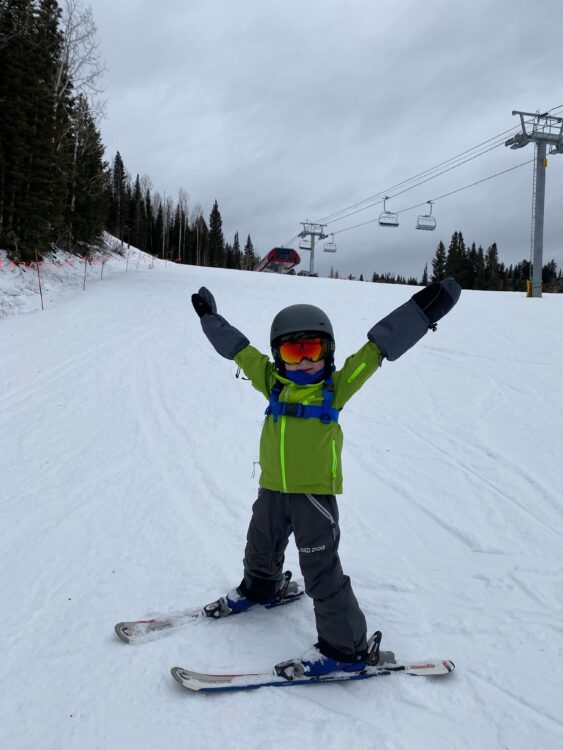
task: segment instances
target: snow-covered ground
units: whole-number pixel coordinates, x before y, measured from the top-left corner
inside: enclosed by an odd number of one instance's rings
[[[137,647],[120,643],[112,632],[115,621],[206,603],[240,581],[245,535],[257,481],[252,475],[265,401],[208,345],[188,297],[203,284],[214,292],[220,312],[266,352],[271,318],[284,305],[306,300],[327,309],[336,330],[337,364],[363,344],[368,327],[414,292],[406,287],[164,265],[132,267],[117,259],[112,272],[61,297],[54,291],[42,313],[34,293],[35,314],[14,315],[6,267],[0,269],[5,316],[0,322],[0,597],[3,623],[0,700],[0,747],[4,750],[138,750],[168,748],[360,748],[561,749],[563,739],[563,294],[532,301],[519,294],[464,292],[454,312],[402,359],[384,365],[343,411],[345,493],[340,499],[343,564],[372,628],[384,631],[383,646],[408,659],[436,656],[455,660],[456,673],[440,680],[398,677],[356,683],[206,696],[183,691],[169,676],[173,664],[208,671],[259,670],[300,653],[316,639],[310,599],[280,610],[262,610],[225,621],[197,623],[166,638]],[[297,554],[290,543],[286,566],[298,573]],[[19,290],[20,307],[27,311],[29,295]]]
[[[106,233],[104,244],[88,263],[76,256],[61,250],[46,255],[39,263],[31,262],[19,266],[9,259],[6,251],[0,249],[0,319],[11,316],[50,308],[59,300],[69,294],[74,294],[78,291],[84,291],[91,285],[114,273],[126,272],[153,265],[151,256],[134,248],[129,248]]]

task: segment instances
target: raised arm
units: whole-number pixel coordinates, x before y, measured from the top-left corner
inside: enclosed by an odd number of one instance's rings
[[[368,333],[368,339],[374,343],[388,360],[393,361],[399,358],[424,336],[430,328],[435,330],[437,322],[452,309],[457,302],[461,293],[461,286],[452,278],[448,278],[442,281],[433,283],[413,295],[409,301],[396,309],[373,326]]]
[[[208,289],[201,287],[197,294],[192,294],[191,300],[194,308],[200,319],[203,331],[207,338],[218,353],[225,358],[233,360],[240,351],[249,345],[249,340],[237,329],[228,323],[223,317],[218,314],[214,297]]]

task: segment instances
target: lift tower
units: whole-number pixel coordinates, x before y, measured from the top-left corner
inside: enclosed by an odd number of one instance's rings
[[[327,238],[329,236],[325,233],[326,225],[306,222],[302,222],[303,229],[298,236],[302,238],[310,237],[310,272],[309,270],[310,275],[314,275],[314,258],[315,242],[316,238],[323,239]]]
[[[531,249],[532,253],[532,297],[542,297],[543,240],[546,168],[547,164],[546,152],[549,144],[551,154],[563,153],[563,118],[554,117],[546,113],[542,114],[513,111],[512,115],[520,115],[522,132],[506,141],[505,145],[513,149],[523,148],[529,143],[535,143],[535,158],[533,188],[532,221]],[[525,117],[533,118],[526,122]]]

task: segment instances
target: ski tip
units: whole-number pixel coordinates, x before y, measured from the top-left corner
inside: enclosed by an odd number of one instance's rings
[[[118,638],[122,641],[129,644],[132,643],[131,637],[132,635],[132,631],[128,626],[128,622],[122,622],[115,625],[114,630]]]
[[[171,670],[171,674],[175,681],[182,685],[183,685],[182,678],[179,673],[182,671],[179,667],[172,667]]]
[[[189,671],[177,666],[171,669],[171,674],[175,681],[183,687],[191,690],[196,691],[200,690],[200,685],[192,679],[192,676]]]
[[[406,674],[432,677],[437,676],[446,675],[454,671],[455,665],[453,661],[441,659],[430,659],[425,661],[410,663],[405,665]]]

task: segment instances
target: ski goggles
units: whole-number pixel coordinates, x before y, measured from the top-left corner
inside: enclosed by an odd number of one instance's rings
[[[278,352],[281,359],[284,363],[293,365],[300,363],[303,359],[307,359],[312,362],[316,362],[324,358],[328,351],[328,344],[326,340],[321,338],[304,338],[293,341],[289,340],[281,343],[278,348]]]

